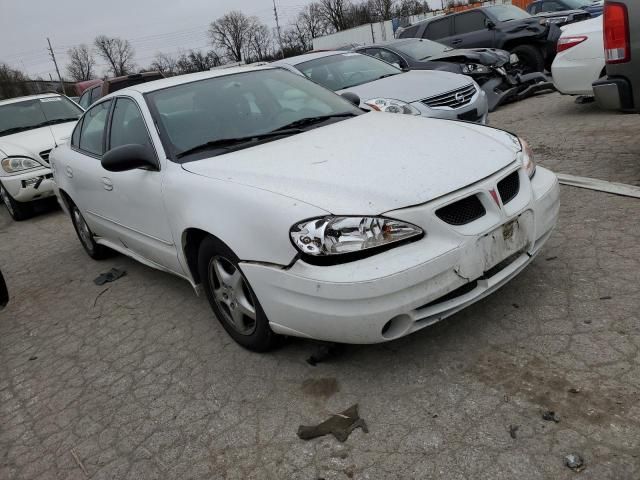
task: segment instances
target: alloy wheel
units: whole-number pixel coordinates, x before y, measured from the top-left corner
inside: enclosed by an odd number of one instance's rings
[[[213,256],[209,263],[209,284],[216,304],[222,315],[225,322],[241,335],[250,335],[256,330],[256,309],[253,295],[245,278],[237,266],[223,256]]]
[[[88,251],[93,251],[93,241],[91,232],[89,228],[77,207],[73,207],[73,219],[78,231],[80,239],[83,244]]]
[[[0,197],[2,198],[3,202],[11,215],[13,216],[15,213],[12,205],[11,200],[8,195],[8,194],[4,188],[4,187],[0,186]]]

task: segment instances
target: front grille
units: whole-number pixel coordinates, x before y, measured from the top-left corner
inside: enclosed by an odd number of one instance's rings
[[[49,156],[51,149],[47,150],[46,150],[39,153],[39,155],[45,162],[49,163]]]
[[[436,215],[445,222],[452,225],[465,225],[485,215],[486,211],[483,205],[477,196],[473,195],[448,205],[437,210]]]
[[[503,205],[506,204],[516,197],[519,191],[520,185],[519,175],[517,171],[516,171],[506,177],[497,184],[499,194],[502,200]]]
[[[423,104],[431,108],[444,108],[448,107],[454,109],[461,107],[470,103],[471,100],[476,93],[475,85],[471,84],[468,86],[422,100]]]

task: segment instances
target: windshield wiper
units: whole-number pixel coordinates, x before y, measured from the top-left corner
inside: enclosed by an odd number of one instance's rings
[[[384,74],[378,77],[377,80],[383,79],[386,78],[397,75],[401,72],[396,72],[398,73],[392,73]]]
[[[300,119],[285,125],[274,130],[270,133],[280,133],[288,129],[294,128],[298,128],[312,125],[326,121],[335,118],[339,118],[356,116],[356,114],[352,112],[345,112],[338,114],[332,114],[312,117],[308,117]]]
[[[241,145],[255,143],[266,139],[298,133],[302,133],[304,130],[292,129],[281,130],[275,131],[243,137],[233,138],[224,138],[213,140],[207,142],[193,147],[181,152],[176,155],[177,158],[182,158],[188,155],[201,151],[218,148],[223,149]]]
[[[79,117],[68,117],[70,118],[66,118],[52,119],[47,121],[39,126],[52,125],[74,121],[77,121]]]
[[[30,126],[23,126],[21,127],[14,127],[0,131],[0,136],[2,136],[21,132],[33,129],[38,127]]]

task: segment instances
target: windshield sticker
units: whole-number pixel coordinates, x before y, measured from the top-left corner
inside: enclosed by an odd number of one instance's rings
[[[41,98],[40,101],[43,102],[57,102],[62,100],[61,97],[50,97],[48,98]]]

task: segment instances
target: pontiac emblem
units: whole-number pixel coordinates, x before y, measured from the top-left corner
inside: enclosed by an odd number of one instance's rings
[[[488,191],[498,207],[501,208],[500,201],[499,197],[495,189],[492,189]]]

